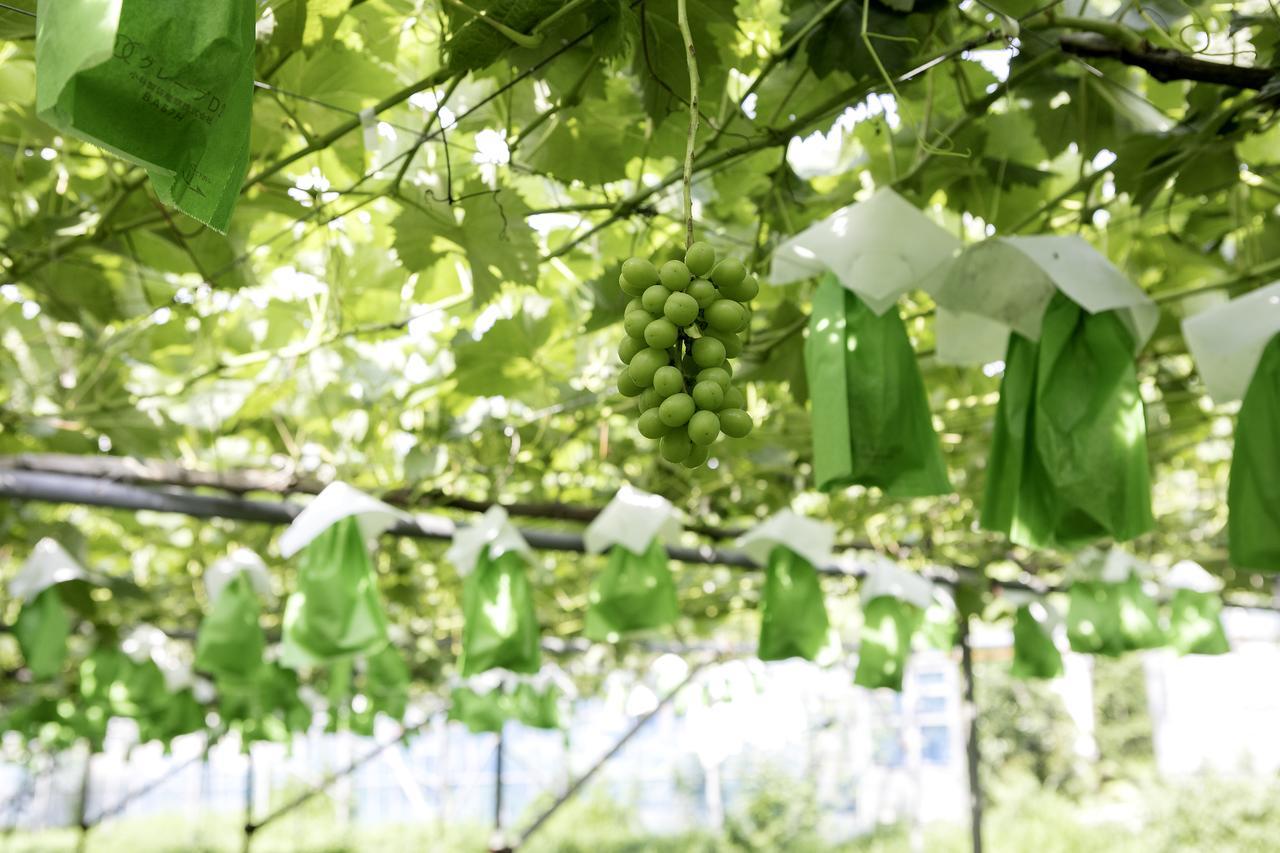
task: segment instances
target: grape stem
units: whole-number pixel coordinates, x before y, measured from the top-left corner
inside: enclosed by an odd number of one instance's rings
[[[699,120],[699,101],[698,92],[700,83],[695,48],[690,28],[687,9],[687,0],[677,0],[678,25],[685,44],[690,85],[690,94],[688,107],[690,118],[683,172],[683,197],[686,232],[686,248],[694,243],[694,227],[692,209],[692,180],[696,138]]]

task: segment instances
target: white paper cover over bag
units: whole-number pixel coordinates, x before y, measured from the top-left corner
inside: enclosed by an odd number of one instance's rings
[[[280,537],[279,550],[283,557],[291,557],[335,523],[348,517],[356,517],[366,542],[373,539],[398,522],[411,520],[408,515],[343,482],[333,482],[324,488],[321,493],[304,508]]]
[[[884,314],[902,294],[913,289],[932,291],[934,279],[929,275],[960,249],[960,241],[891,189],[886,187],[878,190],[867,200],[846,206],[782,243],[774,252],[769,280],[776,284],[784,284],[832,272],[844,287],[855,293],[878,315]]]
[[[835,526],[829,523],[801,516],[788,509],[783,509],[749,531],[737,540],[737,546],[760,565],[766,564],[773,549],[780,545],[802,556],[817,569],[833,563],[833,548],[835,540]]]
[[[82,565],[56,541],[46,537],[38,542],[32,552],[9,584],[9,594],[13,597],[30,601],[46,588],[70,580],[89,580],[89,575]]]
[[[1225,404],[1241,399],[1245,394],[1266,345],[1280,330],[1280,280],[1245,295],[1187,318],[1182,325],[1184,336],[1199,372],[1215,402]]]
[[[532,561],[534,556],[530,547],[510,521],[504,507],[494,505],[475,524],[459,529],[446,555],[462,575],[469,574],[474,568],[485,548],[489,548],[490,559],[496,558],[509,551],[520,552],[527,560]]]
[[[927,609],[934,600],[933,582],[922,575],[903,569],[887,558],[879,557],[864,564],[866,574],[861,583],[860,592],[864,605],[877,598],[886,596],[895,598],[911,604],[923,610]]]
[[[636,489],[625,483],[597,517],[589,524],[584,533],[584,544],[588,553],[596,554],[605,552],[614,545],[619,545],[636,554],[644,554],[655,539],[665,544],[673,544],[679,537],[682,527],[674,506],[665,498]]]

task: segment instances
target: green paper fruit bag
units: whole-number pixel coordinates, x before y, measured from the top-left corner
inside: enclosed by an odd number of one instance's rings
[[[225,234],[248,167],[257,5],[251,0],[213,0],[197,3],[176,3],[171,0],[39,0],[36,32],[37,110],[41,118],[63,132],[84,139],[146,168],[161,200]]]
[[[1236,566],[1263,571],[1280,571],[1280,335],[1276,335],[1267,345],[1253,374],[1238,414],[1228,493],[1228,535],[1230,560]]]
[[[560,693],[552,683],[539,687],[527,681],[521,681],[510,695],[510,703],[513,717],[521,723],[532,728],[547,729],[560,729],[559,701]]]
[[[258,622],[261,607],[248,575],[242,572],[237,574],[224,586],[203,620],[197,635],[195,667],[221,680],[244,680],[250,678],[261,664],[266,643],[264,634]]]
[[[463,723],[472,733],[491,732],[500,732],[508,716],[508,703],[501,686],[481,694],[469,687],[460,686],[451,690],[451,704],[447,719]]]
[[[299,563],[296,591],[289,598],[284,619],[284,659],[289,662],[304,661],[317,662],[376,652],[387,643],[387,623],[378,594],[372,561],[357,517],[348,516],[331,525],[305,546]]]
[[[637,554],[620,544],[610,549],[605,569],[592,585],[589,608],[585,620],[584,635],[592,640],[603,641],[628,632],[655,628],[671,624],[678,615],[676,590],[663,544],[655,539],[643,554]]]
[[[1031,602],[1020,605],[1015,612],[1013,632],[1013,659],[1010,674],[1019,679],[1051,679],[1061,676],[1064,669],[1061,653],[1057,647],[1046,619],[1037,618],[1037,603]]]
[[[780,660],[796,656],[812,661],[827,641],[829,623],[822,589],[815,568],[806,559],[785,546],[778,545],[772,550],[765,570],[766,574],[761,606],[761,626],[757,656],[762,660]]]
[[[896,307],[878,317],[857,295],[841,286],[832,274],[824,277],[815,296],[805,347],[806,376],[811,389],[814,468],[817,487],[825,491],[859,485],[880,487],[889,497],[910,497],[950,493],[951,488],[915,354]]]
[[[1077,580],[1069,588],[1068,637],[1072,651],[1116,657],[1130,651],[1160,647],[1165,641],[1155,603],[1143,590],[1141,580],[1135,575],[1121,582]]]
[[[900,692],[907,661],[910,654],[913,638],[922,621],[923,611],[916,605],[891,596],[882,595],[873,598],[864,605],[858,664],[854,679],[855,684],[870,688],[885,687]]]
[[[1181,654],[1217,655],[1229,652],[1230,647],[1221,622],[1222,601],[1217,593],[1196,591],[1191,589],[1179,589],[1174,591],[1171,601],[1168,632],[1171,643]]]
[[[1131,539],[1153,528],[1144,412],[1137,382],[1132,333],[1114,310],[1091,314],[1059,292],[1054,295],[1045,313],[1039,343],[1011,334],[997,412],[981,520],[983,528],[1005,533],[1013,542],[1029,547],[1074,547],[1099,538]]]
[[[70,620],[60,596],[58,586],[54,585],[44,589],[32,600],[25,603],[20,611],[13,629],[27,667],[35,679],[40,680],[51,678],[60,672],[67,653],[67,640],[70,633]]]
[[[518,551],[507,550],[494,560],[485,546],[475,566],[465,577],[463,588],[464,621],[460,669],[464,678],[498,667],[520,673],[537,673],[541,663],[539,628],[523,556]]]

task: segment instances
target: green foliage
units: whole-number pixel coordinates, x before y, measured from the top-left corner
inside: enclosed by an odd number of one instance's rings
[[[1011,0],[972,5],[922,0],[689,1],[705,117],[693,168],[700,238],[747,263],[763,280],[737,372],[756,430],[717,448],[696,472],[654,458],[615,388],[619,257],[671,258],[683,241],[678,193],[688,78],[672,0],[594,0],[555,20],[536,46],[520,46],[453,5],[330,0],[260,2],[250,172],[225,237],[161,205],[138,170],[37,120],[32,18],[0,11],[0,453],[132,454],[218,470],[251,467],[422,497],[439,511],[451,498],[602,505],[623,480],[665,495],[702,524],[736,529],[791,503],[840,521],[842,533],[921,563],[986,567],[1009,553],[1005,537],[976,530],[999,378],[937,363],[932,300],[914,292],[899,303],[956,494],[895,504],[862,487],[825,495],[813,489],[810,422],[803,356],[812,287],[772,287],[765,274],[775,245],[875,187],[893,186],[969,243],[988,234],[1079,233],[1161,302],[1164,318],[1136,367],[1145,409],[1157,526],[1138,546],[1158,562],[1195,557],[1240,591],[1254,587],[1223,555],[1231,411],[1212,404],[1187,355],[1178,324],[1208,288],[1235,296],[1280,273],[1275,197],[1280,176],[1280,128],[1270,101],[1251,89],[1154,77],[1128,64],[1061,51],[1061,35],[1088,31],[1077,21],[1024,18],[1006,81],[999,60],[1012,26],[987,10],[1026,17],[1044,4]],[[145,620],[190,635],[206,609],[198,580],[205,565],[239,544],[271,556],[273,532],[260,526],[8,502],[0,506],[0,561],[7,575],[40,535],[62,538],[116,583],[98,592],[90,622],[104,638]],[[388,541],[377,559],[377,586],[419,696],[449,677],[459,632],[460,582],[437,543]],[[1086,25],[1174,49],[1203,42],[1215,61],[1270,67],[1280,40],[1275,15],[1197,0],[1125,5],[1122,16]],[[698,636],[758,602],[758,579],[690,567],[678,575],[681,635]],[[597,560],[549,557],[532,578],[538,620],[550,637],[579,636]],[[44,687],[13,677],[0,683],[0,705],[45,707],[76,690],[76,669],[98,640],[88,628],[71,632],[67,665]],[[467,4],[528,35],[562,5],[534,0],[472,0]],[[845,115],[826,143],[846,170],[809,168],[787,148]],[[1018,558],[1052,582],[1069,555],[1046,550]],[[22,666],[13,642],[0,649],[7,672]],[[269,636],[280,631],[279,610],[262,617]],[[290,567],[270,566],[282,590]]]

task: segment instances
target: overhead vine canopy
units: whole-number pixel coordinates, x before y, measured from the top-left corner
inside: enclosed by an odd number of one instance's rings
[[[903,307],[956,494],[895,503],[861,487],[826,495],[813,489],[810,430],[802,343],[814,286],[762,284],[740,369],[757,427],[748,438],[718,443],[704,469],[665,464],[635,430],[634,402],[617,395],[615,348],[626,298],[616,287],[626,257],[674,258],[685,250],[681,196],[689,82],[674,0],[447,0],[271,0],[259,3],[250,169],[225,236],[162,205],[139,168],[53,130],[35,116],[34,2],[19,0],[28,12],[0,10],[0,181],[7,202],[0,210],[0,453],[124,454],[204,470],[277,472],[276,486],[340,479],[414,507],[521,502],[570,519],[606,502],[623,481],[669,497],[700,526],[732,531],[787,505],[838,522],[845,541],[921,562],[978,567],[1011,558],[1027,569],[1054,572],[1062,556],[1020,551],[976,527],[1000,372],[943,366],[934,359],[933,302],[911,293]],[[1241,294],[1280,275],[1280,131],[1276,124],[1279,14],[1273,4],[1118,0],[939,2],[935,0],[688,0],[702,89],[692,191],[699,236],[764,274],[773,249],[807,225],[888,185],[967,243],[996,234],[1081,234],[1161,305],[1160,325],[1138,361],[1153,470],[1155,530],[1133,544],[1160,563],[1193,557],[1240,589],[1261,584],[1227,565],[1223,530],[1233,414],[1207,398],[1178,326],[1207,293]],[[115,591],[119,625],[144,620],[190,630],[199,620],[201,567],[239,543],[269,554],[272,531],[251,525],[6,503],[0,509],[3,548],[14,559],[44,534],[82,545],[96,567],[133,578],[145,592]],[[459,582],[436,546],[402,542],[388,549],[381,581],[393,621],[422,637],[417,669],[439,675],[440,646],[459,631]],[[538,590],[541,619],[563,636],[581,632],[590,563],[562,559]],[[705,621],[754,604],[758,580],[701,573],[680,581],[684,615]]]

